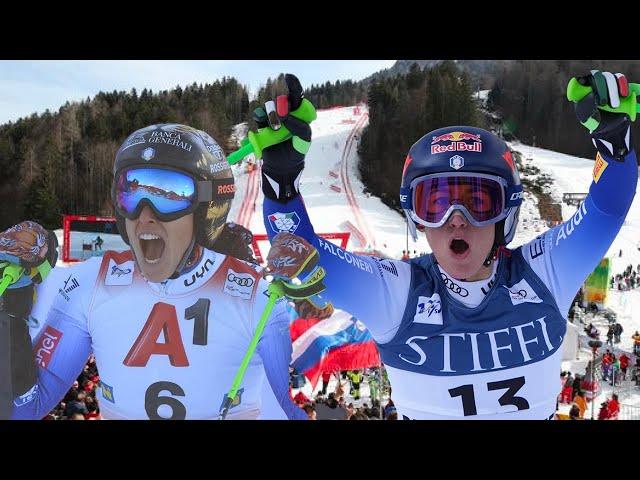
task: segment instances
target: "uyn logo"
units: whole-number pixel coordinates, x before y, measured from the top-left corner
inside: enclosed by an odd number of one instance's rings
[[[192,285],[199,279],[204,278],[205,273],[209,273],[209,267],[214,265],[214,263],[211,259],[207,259],[203,266],[196,272],[191,276],[191,280],[185,279],[184,282],[184,287],[188,287]]]

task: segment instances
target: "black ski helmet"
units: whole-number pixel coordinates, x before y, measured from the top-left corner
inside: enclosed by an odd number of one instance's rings
[[[494,175],[504,179],[510,192],[504,196],[512,206],[505,206],[508,212],[507,217],[495,224],[495,235],[494,248],[505,245],[512,241],[516,231],[522,197],[522,187],[516,163],[512,153],[504,140],[489,131],[480,128],[467,126],[452,126],[431,131],[418,140],[409,150],[403,170],[400,194],[401,204],[406,216],[412,236],[416,239],[416,225],[409,216],[410,202],[412,195],[410,185],[415,178],[430,174],[452,172],[477,173]]]
[[[203,131],[182,124],[156,124],[135,131],[127,138],[117,151],[114,164],[114,183],[118,173],[123,168],[136,167],[163,166],[185,172],[197,180],[212,182],[213,201],[200,204],[194,214],[195,243],[209,249],[224,227],[231,205],[235,190],[233,174],[222,149],[210,135]],[[125,219],[116,211],[115,215],[119,232],[124,242],[130,245],[125,226]],[[112,203],[116,204],[114,185],[112,189]]]

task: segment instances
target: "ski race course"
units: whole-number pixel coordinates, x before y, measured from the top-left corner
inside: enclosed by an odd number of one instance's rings
[[[362,131],[368,123],[368,113],[365,107],[346,107],[318,111],[318,118],[312,123],[313,135],[312,145],[306,158],[306,166],[301,179],[300,188],[316,232],[351,232],[347,249],[356,252],[378,252],[389,257],[400,258],[403,250],[407,250],[406,224],[402,215],[383,204],[379,198],[364,193],[364,187],[359,177],[357,148]],[[245,165],[235,165],[234,170],[237,194],[228,218],[247,227],[255,234],[266,234],[262,217],[262,194],[259,187],[260,175],[256,168],[249,173]],[[409,239],[409,250],[419,252],[429,251],[425,238],[420,238],[415,244]]]
[[[357,149],[361,134],[369,121],[366,106],[320,110],[316,121],[312,123],[313,141],[308,154],[300,188],[316,232],[351,232],[347,249],[354,252],[377,253],[384,256],[399,259],[408,246],[411,255],[431,252],[423,234],[415,244],[407,235],[406,223],[403,216],[383,204],[379,198],[365,193],[357,168],[358,160]],[[562,219],[567,220],[578,207],[562,204],[562,194],[568,192],[587,192],[592,179],[593,161],[512,142],[510,148],[521,153],[525,164],[533,165],[551,177],[550,194],[554,201],[562,205]],[[260,163],[251,158],[233,167],[236,186],[236,196],[228,219],[249,228],[254,234],[265,234],[262,215],[262,201]],[[636,267],[640,262],[640,196],[636,195],[627,219],[608,253],[612,266],[612,274],[620,274],[629,263]],[[621,343],[617,347],[632,352],[631,334],[640,328],[640,306],[640,288],[631,291],[621,292],[611,290],[607,307],[616,312],[624,330]],[[539,217],[536,197],[525,192],[518,231],[510,247],[514,248],[533,239],[549,227]],[[616,388],[621,403],[629,409],[627,415],[623,409],[621,418],[637,415],[633,406],[637,405],[640,413],[640,389],[624,386]],[[591,353],[585,348],[581,348],[575,360],[564,362],[563,369],[582,374]],[[586,319],[592,321],[605,337],[607,323],[603,318],[595,317]],[[124,244],[106,237],[104,248],[125,249]],[[603,382],[601,395],[595,402],[597,408],[604,397],[611,394],[612,387]],[[233,133],[240,140],[246,135],[246,125],[238,125]],[[64,276],[64,268],[56,269],[49,280],[54,281]],[[266,256],[269,242],[261,242],[261,255]],[[582,346],[586,343],[582,325],[578,323]],[[405,157],[397,159],[400,171]],[[62,244],[62,230],[57,230],[58,238]],[[252,169],[246,166],[250,160],[253,164]],[[67,267],[59,260],[58,266]]]

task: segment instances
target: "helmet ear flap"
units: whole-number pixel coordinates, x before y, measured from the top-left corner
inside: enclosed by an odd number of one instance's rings
[[[502,232],[502,237],[505,245],[512,241],[518,224],[520,207],[515,207],[515,211],[509,214],[506,219],[501,222],[503,225]]]
[[[208,239],[205,232],[205,228],[206,210],[209,204],[205,203],[200,205],[199,205],[194,214],[194,225],[193,225],[195,236],[196,242],[197,244],[206,248],[210,248]]]
[[[194,213],[194,229],[196,241],[199,245],[208,249],[213,249],[217,240],[225,226],[230,208],[230,204],[211,202],[200,204]]]
[[[126,230],[126,225],[125,218],[116,212],[115,215],[116,221],[116,225],[119,233],[123,241],[128,245],[130,245],[130,244]]]
[[[495,224],[495,235],[494,246],[505,246],[513,240],[518,222],[520,207],[513,207],[514,211],[510,212],[506,218]]]

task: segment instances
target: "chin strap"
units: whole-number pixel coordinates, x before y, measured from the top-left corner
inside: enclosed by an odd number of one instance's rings
[[[495,244],[494,244],[492,248],[487,257],[483,263],[484,268],[485,267],[489,267],[492,263],[497,257],[500,247]]]
[[[189,262],[194,253],[195,241],[195,235],[193,235],[190,244],[186,250],[173,275],[168,278],[173,279],[178,278],[185,267]]]

